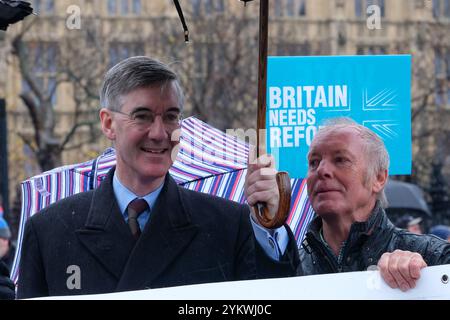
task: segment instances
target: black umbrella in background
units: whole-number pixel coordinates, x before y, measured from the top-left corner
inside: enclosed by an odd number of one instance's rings
[[[394,180],[389,180],[386,186],[385,191],[388,202],[388,207],[386,208],[386,212],[390,220],[395,224],[399,224],[402,219],[412,219],[417,218],[423,232],[427,234],[433,222],[432,214],[424,198],[422,189],[413,184]]]
[[[388,204],[388,208],[397,209],[412,210],[417,211],[426,216],[431,217],[431,213],[424,198],[422,190],[416,185],[409,183],[399,181],[389,180],[387,185],[385,191],[389,205]]]
[[[27,16],[33,13],[33,9],[30,3],[25,1],[5,0],[0,0],[0,30],[6,31],[9,25],[17,22],[23,20]]]

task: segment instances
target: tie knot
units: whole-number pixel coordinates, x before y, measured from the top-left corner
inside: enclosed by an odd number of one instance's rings
[[[140,199],[136,198],[129,203],[128,208],[128,218],[131,219],[136,218],[143,212],[148,209],[148,205],[146,201],[144,199]]]

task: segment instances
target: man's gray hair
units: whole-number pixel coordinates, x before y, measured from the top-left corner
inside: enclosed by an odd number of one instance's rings
[[[389,155],[383,141],[376,133],[364,126],[357,123],[353,120],[347,117],[329,119],[324,126],[320,128],[315,137],[325,134],[331,133],[349,127],[354,128],[359,134],[365,143],[365,155],[368,162],[367,172],[364,183],[367,183],[376,177],[379,172],[386,170],[388,170],[390,161]],[[378,194],[377,197],[383,209],[389,205],[385,194],[384,187]]]
[[[122,97],[135,89],[157,85],[164,89],[167,84],[173,82],[177,92],[180,111],[184,103],[184,97],[177,74],[165,64],[157,60],[144,56],[136,56],[124,60],[115,65],[106,74],[100,92],[100,102],[102,107],[117,111],[120,111],[123,103]]]

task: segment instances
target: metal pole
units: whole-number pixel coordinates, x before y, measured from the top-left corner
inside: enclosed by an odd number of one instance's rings
[[[8,168],[7,133],[6,105],[5,99],[0,99],[0,193],[2,197],[3,202],[2,204],[4,209],[5,215],[9,215],[9,189]]]

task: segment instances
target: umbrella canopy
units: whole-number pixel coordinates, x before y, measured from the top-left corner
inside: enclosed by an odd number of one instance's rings
[[[22,20],[27,16],[34,12],[29,2],[24,1],[8,0],[0,0],[0,30],[7,30],[8,26]]]
[[[183,120],[181,129],[180,146],[177,158],[169,172],[178,184],[189,189],[214,195],[245,204],[244,187],[249,146],[235,137],[227,134],[193,117]],[[91,190],[97,187],[105,177],[107,173],[115,164],[115,152],[114,148],[109,148],[97,158],[83,163],[60,167],[36,176],[22,182],[22,207],[16,255],[10,277],[16,282],[18,278],[18,269],[24,228],[26,221],[40,210],[59,200],[77,193]],[[291,228],[299,246],[303,239],[308,225],[314,214],[306,193],[306,179],[291,179],[292,192],[291,203],[291,211],[286,222]]]
[[[416,210],[426,215],[427,216],[431,217],[431,213],[425,201],[422,190],[416,185],[409,183],[398,181],[393,180],[389,180],[385,189],[386,194],[388,202],[389,203],[388,208],[394,209]]]

